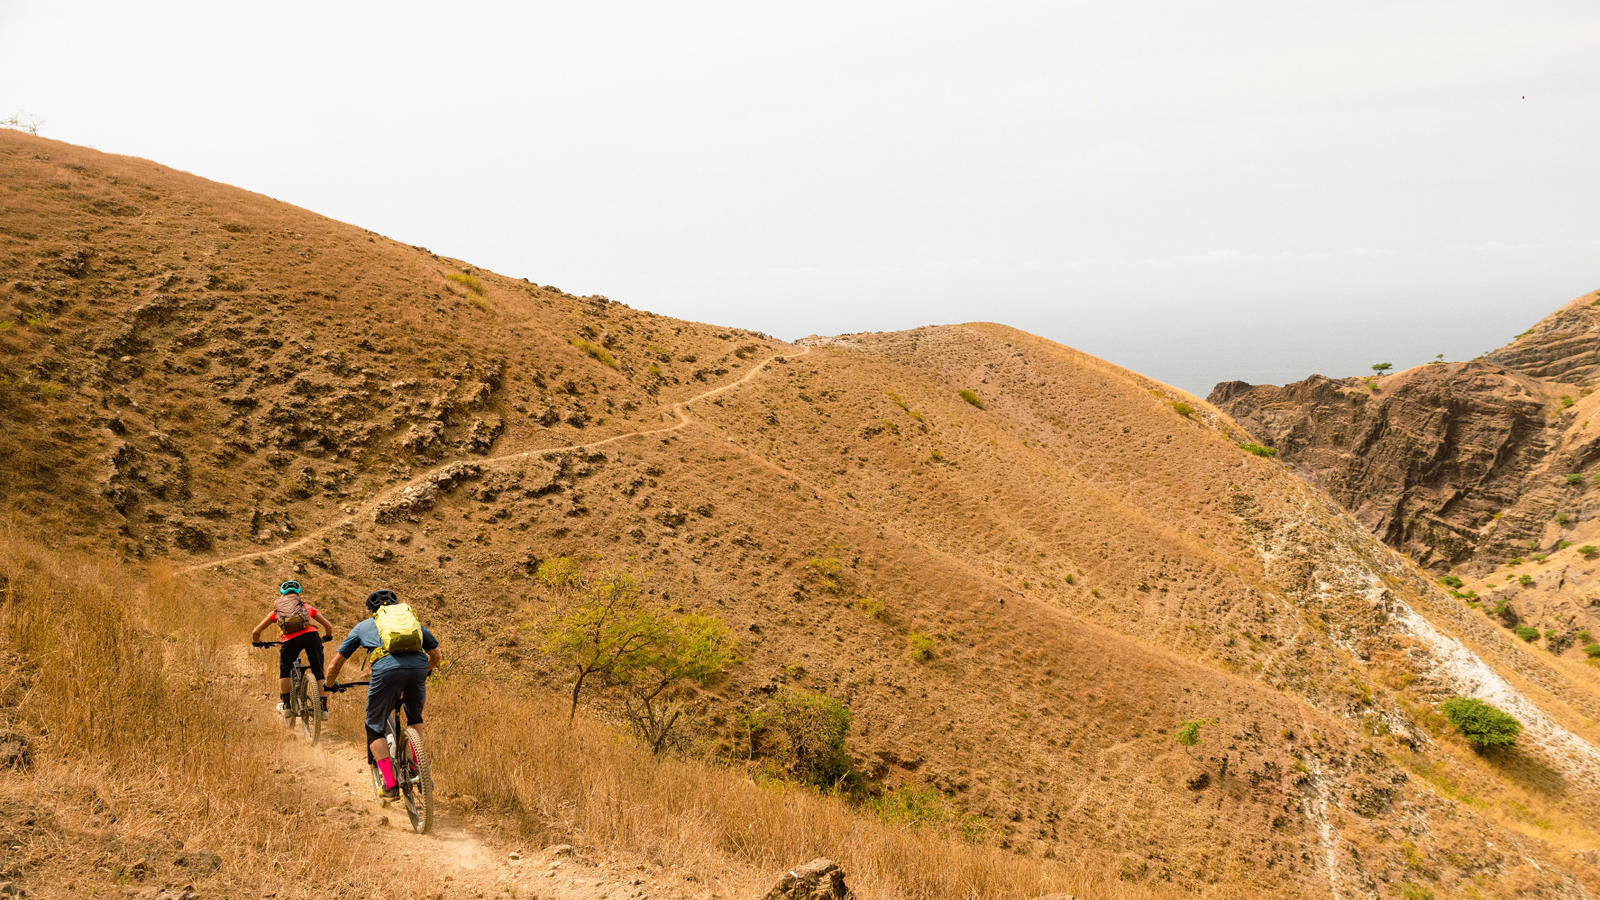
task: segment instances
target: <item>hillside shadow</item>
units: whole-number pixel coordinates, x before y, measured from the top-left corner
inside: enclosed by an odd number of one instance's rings
[[[1516,746],[1479,750],[1478,756],[1489,764],[1499,775],[1534,794],[1549,799],[1559,798],[1566,795],[1568,788],[1567,778],[1547,761],[1531,754]]]

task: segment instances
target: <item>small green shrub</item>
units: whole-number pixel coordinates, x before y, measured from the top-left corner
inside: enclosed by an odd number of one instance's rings
[[[294,476],[285,480],[283,489],[286,496],[294,500],[307,499],[311,494],[311,489],[304,476]]]
[[[930,462],[937,463],[941,463],[945,461],[945,458],[941,452],[937,449],[931,450],[928,458]]]
[[[603,347],[581,338],[573,338],[570,343],[600,363],[614,369],[619,369],[619,364],[612,354]]]
[[[1598,553],[1600,553],[1600,549],[1593,545],[1587,545],[1587,544],[1578,548],[1578,553],[1587,558],[1592,558]]]
[[[581,586],[583,580],[578,564],[569,558],[563,556],[542,561],[537,565],[534,576],[538,583],[552,589],[563,590]]]
[[[652,362],[649,366],[647,371],[650,376],[658,379],[662,378],[662,371],[658,365]]]
[[[934,642],[931,637],[919,632],[908,635],[908,651],[910,658],[916,661],[925,661],[931,658],[934,650]]]
[[[1195,411],[1190,405],[1179,401],[1175,401],[1168,404],[1175,412],[1187,418],[1192,418]]]
[[[39,312],[35,313],[29,313],[24,315],[24,321],[28,326],[37,328],[45,326],[49,324],[51,316],[49,312]]]
[[[1402,900],[1435,900],[1435,894],[1427,887],[1409,881],[1400,883],[1397,887],[1399,895]]]
[[[1571,520],[1568,514],[1563,512],[1556,515],[1555,520],[1559,525],[1567,525]]]
[[[1591,636],[1591,630],[1585,629],[1577,632],[1575,636],[1578,641],[1586,642],[1590,640]]]
[[[1265,458],[1270,458],[1276,455],[1278,450],[1275,448],[1264,446],[1253,442],[1247,442],[1239,445],[1241,449],[1254,455]]]
[[[1527,642],[1532,642],[1538,639],[1542,635],[1537,628],[1524,625],[1516,627],[1515,632],[1517,636]]]
[[[1560,398],[1561,405],[1564,410],[1574,405],[1575,401],[1571,396],[1563,395]]]
[[[1565,478],[1566,484],[1571,485],[1576,485],[1582,483],[1582,475],[1574,473],[1575,474],[1568,474]]]
[[[1517,583],[1520,585],[1525,587],[1533,584],[1534,580],[1532,576],[1526,573],[1517,578]]]
[[[469,274],[454,273],[446,276],[447,280],[461,285],[471,292],[480,296],[484,294],[484,289],[479,279]]]
[[[1526,561],[1521,557],[1511,557],[1506,560],[1506,566],[1513,567],[1523,564]]]
[[[1523,727],[1517,719],[1493,706],[1473,698],[1457,697],[1440,704],[1439,709],[1456,729],[1477,748],[1512,745]]]
[[[1201,743],[1202,739],[1201,731],[1204,726],[1215,724],[1215,720],[1205,719],[1201,720],[1192,720],[1184,721],[1177,733],[1175,739],[1181,746],[1192,747]]]
[[[903,399],[900,395],[893,391],[884,391],[885,395],[891,399],[898,407],[905,411],[910,411],[908,404]]]
[[[1448,587],[1458,589],[1464,586],[1464,582],[1459,577],[1452,575],[1444,575],[1437,580]]]
[[[883,601],[876,598],[868,597],[863,597],[858,601],[861,609],[870,616],[876,619],[882,620],[887,617],[887,608]]]
[[[1562,550],[1566,549],[1571,546],[1573,542],[1569,540],[1562,540],[1557,542],[1557,549]]]
[[[791,774],[802,782],[820,788],[838,788],[852,778],[853,768],[845,743],[853,718],[847,706],[835,698],[798,689],[782,688],[775,694],[767,708],[746,717],[754,744],[766,733],[774,731],[785,737],[787,745],[781,753]]]
[[[1548,554],[1544,553],[1535,553],[1530,555],[1530,558],[1537,562],[1543,562],[1548,558]]]
[[[1385,362],[1381,363],[1371,365],[1372,370],[1380,375],[1384,374],[1393,367],[1392,363]]]
[[[1582,648],[1586,656],[1590,658],[1600,658],[1600,643],[1591,643]]]
[[[842,571],[842,563],[837,558],[830,557],[826,558],[810,558],[806,564],[811,578],[819,589],[828,592],[836,591],[839,587],[838,578]]]
[[[934,788],[909,783],[866,802],[866,807],[887,824],[902,824],[914,826],[944,825],[949,820],[949,801],[946,795]]]
[[[963,389],[958,392],[959,397],[971,405],[981,410],[985,408],[982,401],[975,392],[967,389]]]

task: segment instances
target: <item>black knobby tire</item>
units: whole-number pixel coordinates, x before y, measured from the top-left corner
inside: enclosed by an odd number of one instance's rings
[[[417,731],[412,727],[406,727],[405,732],[405,745],[401,753],[401,760],[397,760],[397,774],[405,798],[408,815],[417,834],[427,834],[431,829],[433,817],[433,790],[429,765],[425,747]]]
[[[322,723],[321,708],[321,693],[317,681],[309,677],[309,671],[302,677],[302,690],[296,698],[301,707],[299,711],[302,732],[310,744],[315,745],[319,740]]]

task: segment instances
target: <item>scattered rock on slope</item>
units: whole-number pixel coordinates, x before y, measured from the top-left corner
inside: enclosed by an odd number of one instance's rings
[[[790,870],[779,881],[763,898],[763,900],[850,900],[855,897],[846,885],[843,870],[829,858],[819,858]]]

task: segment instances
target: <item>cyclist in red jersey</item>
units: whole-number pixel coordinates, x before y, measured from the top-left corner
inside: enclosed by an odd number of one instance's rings
[[[294,660],[304,651],[308,665],[319,682],[319,687],[325,687],[323,643],[332,639],[332,626],[317,609],[307,604],[305,609],[311,624],[302,629],[283,634],[280,640],[280,702],[277,708],[279,715],[290,716],[289,704],[290,676]],[[263,631],[279,619],[275,609],[256,626],[251,635],[252,644],[258,642]],[[301,594],[302,588],[298,582],[290,580],[280,585],[280,595]],[[327,718],[327,697],[325,691],[322,695],[322,717]]]

